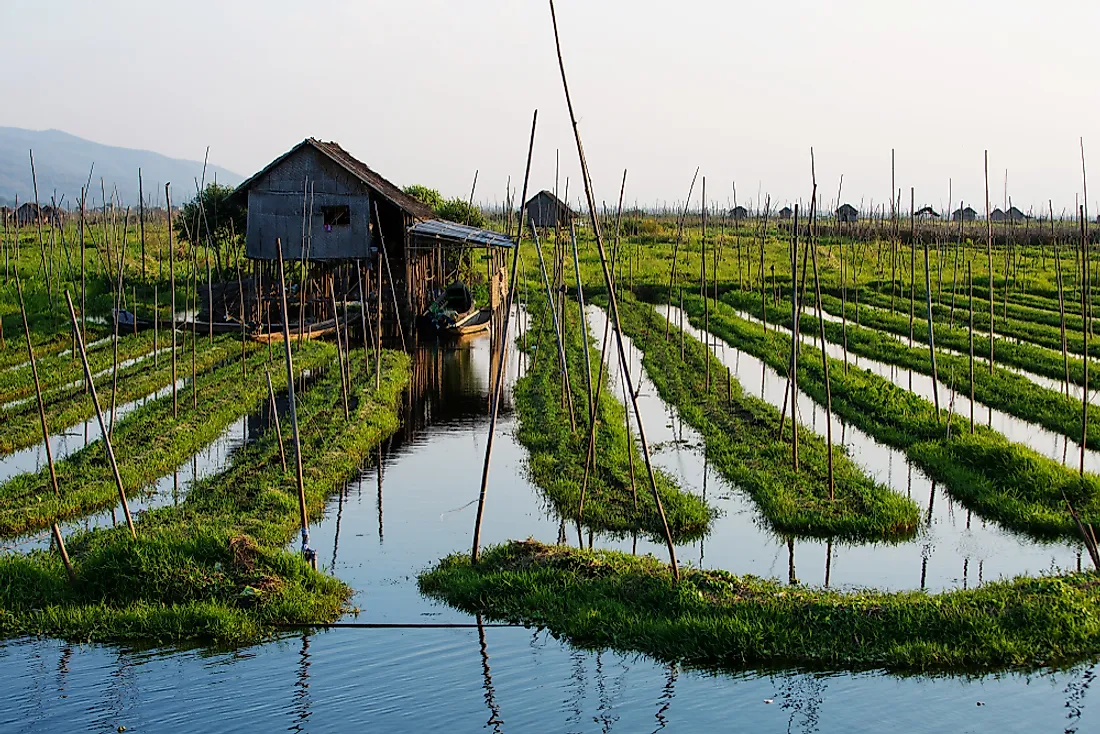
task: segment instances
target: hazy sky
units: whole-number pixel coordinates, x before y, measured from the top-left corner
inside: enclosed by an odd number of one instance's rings
[[[1095,83],[1100,61],[1100,3],[1083,0],[962,0],[747,3],[694,0],[559,0],[557,7],[567,67],[598,200],[615,201],[623,168],[628,168],[627,202],[682,201],[696,165],[707,176],[708,198],[726,202],[736,181],[739,204],[768,192],[775,201],[809,200],[811,145],[823,197],[830,202],[844,173],[844,199],[865,205],[890,199],[890,148],[897,150],[897,182],[907,209],[910,185],[919,204],[946,205],[951,177],[955,197],[982,209],[982,155],[988,149],[993,204],[1003,201],[1006,168],[1009,194],[1018,207],[1072,207],[1081,186],[1079,136],[1097,174],[1089,199],[1100,199],[1100,98]],[[160,2],[1,0],[0,5],[0,68],[6,69],[0,125],[62,130],[100,142],[200,159],[209,144],[213,161],[247,176],[307,136],[333,139],[397,184],[424,183],[465,198],[477,168],[479,200],[502,199],[507,176],[520,185],[532,110],[540,109],[532,190],[553,187],[555,149],[561,150],[562,176],[572,176],[571,200],[580,196],[576,157],[556,64],[548,4],[543,0],[476,0]]]

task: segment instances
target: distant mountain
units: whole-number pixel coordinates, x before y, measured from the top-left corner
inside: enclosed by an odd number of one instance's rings
[[[58,130],[36,131],[0,126],[0,204],[11,205],[17,195],[20,202],[34,200],[28,151],[33,149],[40,204],[47,204],[55,193],[58,200],[64,195],[64,206],[78,202],[81,188],[86,185],[90,168],[94,162],[90,199],[100,200],[100,178],[104,181],[109,197],[116,188],[123,206],[138,206],[138,167],[142,169],[145,195],[148,202],[163,201],[163,184],[172,182],[173,203],[181,203],[194,197],[194,179],[202,177],[202,162],[174,159],[155,152],[109,146],[82,139]],[[207,165],[205,181],[210,182],[216,177],[219,184],[235,185],[244,180],[242,176],[217,166]]]

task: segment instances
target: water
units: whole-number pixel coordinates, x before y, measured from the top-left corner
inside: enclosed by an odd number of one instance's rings
[[[1026,446],[1059,463],[1076,466],[1080,458],[1081,446],[1078,442],[1040,426],[975,401],[973,408],[976,423],[983,424],[997,431],[1012,441]],[[848,361],[855,367],[868,370],[932,402],[937,389],[941,408],[946,410],[951,406],[960,424],[969,420],[971,409],[969,397],[960,391],[954,391],[946,381],[951,377],[941,371],[939,380],[933,381],[932,377],[912,370],[881,362],[849,352]],[[1084,449],[1085,470],[1094,473],[1100,472],[1100,451]],[[844,358],[844,346],[826,341],[826,350],[831,357],[839,360]],[[815,335],[802,333],[799,337],[803,343],[818,345]],[[742,311],[734,311],[740,318],[755,323],[761,322],[753,316]],[[789,335],[790,329],[769,324],[768,328]]]
[[[578,651],[542,632],[520,628],[497,629],[375,630],[338,629],[320,633],[287,635],[275,642],[232,652],[201,650],[140,650],[115,646],[76,646],[52,640],[21,640],[0,645],[7,694],[0,705],[0,731],[139,731],[430,731],[711,731],[736,727],[752,731],[877,732],[889,727],[905,731],[1090,731],[1100,719],[1087,693],[1098,671],[1090,665],[1055,673],[980,677],[903,678],[873,673],[823,675],[801,671],[748,671],[734,676],[660,665],[640,655]],[[445,553],[468,550],[487,432],[488,337],[450,349],[424,348],[416,353],[417,387],[409,393],[406,427],[382,448],[382,472],[368,467],[329,503],[327,517],[312,530],[322,564],[353,585],[360,621],[423,622],[473,622],[473,618],[422,598],[416,590],[415,575]],[[560,525],[523,474],[525,451],[514,442],[515,418],[505,399],[495,443],[483,534],[488,543],[529,536],[554,541]],[[648,410],[659,412],[646,426],[655,437],[668,419],[644,386]],[[512,353],[506,374],[509,385],[521,369],[522,357]],[[665,466],[676,464],[678,451],[662,450],[658,455]],[[772,576],[762,550],[755,564],[758,574]],[[707,541],[718,554],[719,536],[733,530],[724,526]],[[786,558],[779,558],[776,575],[785,578]]]

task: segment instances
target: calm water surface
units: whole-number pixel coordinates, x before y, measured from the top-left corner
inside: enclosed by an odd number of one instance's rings
[[[429,630],[340,630],[286,636],[272,643],[231,652],[203,650],[139,650],[114,646],[76,646],[56,641],[19,640],[0,646],[7,690],[0,707],[0,732],[114,731],[315,731],[725,731],[880,732],[889,727],[899,731],[1097,731],[1100,716],[1089,694],[1097,668],[978,677],[900,678],[879,673],[825,674],[801,671],[749,671],[717,674],[656,663],[642,656],[576,650],[542,632],[520,628]],[[478,621],[419,596],[415,575],[446,553],[468,550],[486,437],[490,354],[485,337],[447,349],[429,345],[417,351],[415,384],[406,404],[406,426],[381,448],[381,471],[369,466],[330,502],[326,518],[312,529],[323,565],[355,588],[360,621],[414,622]],[[661,466],[676,474],[688,490],[704,492],[726,513],[705,543],[679,548],[684,558],[788,580],[787,542],[770,537],[738,491],[707,470],[697,441],[642,381],[646,427]],[[561,524],[524,476],[524,450],[514,442],[512,406],[505,400],[494,450],[484,530],[488,543],[529,536],[555,541]],[[862,572],[846,568],[896,565],[880,548],[854,563],[837,550],[833,583],[859,583],[879,577],[878,585],[918,588],[920,567]],[[796,541],[797,574],[805,583],[824,584],[825,556]],[[927,573],[935,588],[962,585],[958,572]],[[595,545],[629,548],[632,541],[596,538]],[[521,358],[513,353],[508,366],[509,384],[519,372]],[[955,523],[965,523],[965,512],[954,508]],[[932,510],[933,525],[944,522],[939,509]],[[639,551],[661,548],[639,541]],[[905,477],[903,462],[892,473]]]

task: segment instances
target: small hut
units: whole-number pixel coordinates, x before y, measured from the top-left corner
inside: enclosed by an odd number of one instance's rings
[[[922,220],[937,219],[941,217],[931,206],[926,206],[915,212],[915,217]]]
[[[543,190],[531,198],[526,205],[526,218],[537,227],[546,228],[569,227],[577,216],[569,207],[550,191]]]
[[[786,220],[790,219],[793,215],[793,211],[788,205],[779,210],[778,214],[778,218],[782,220]]]
[[[28,226],[37,224],[42,216],[42,212],[38,205],[31,202],[26,202],[16,210],[16,221],[19,226]]]
[[[361,288],[374,288],[389,332],[394,334],[397,323],[412,325],[445,290],[457,270],[455,242],[460,242],[459,259],[466,247],[489,247],[500,243],[487,241],[489,233],[469,227],[458,235],[443,227],[429,232],[415,229],[415,225],[436,221],[434,211],[353,157],[337,143],[307,138],[240,185],[234,196],[247,196],[246,256],[255,263],[254,284],[276,282],[277,241],[281,242],[283,259],[302,262],[303,283],[297,300],[309,317],[299,314],[298,319],[332,319],[331,300],[353,302],[362,296]],[[277,292],[265,291],[256,301],[269,304],[278,304]],[[253,285],[241,296],[252,304]],[[246,319],[254,312],[246,306]],[[361,285],[362,276],[370,285]]]
[[[972,208],[968,206],[968,207],[958,209],[953,212],[951,216],[952,221],[957,221],[972,222],[977,220],[977,212]]]
[[[748,213],[747,209],[743,206],[738,205],[731,210],[730,215],[731,219],[739,221],[743,220],[748,218]]]
[[[846,223],[855,222],[858,220],[859,212],[853,205],[845,203],[836,210],[837,221]]]
[[[1011,206],[1006,214],[1006,218],[1011,222],[1023,222],[1031,218],[1025,214],[1015,206]]]

